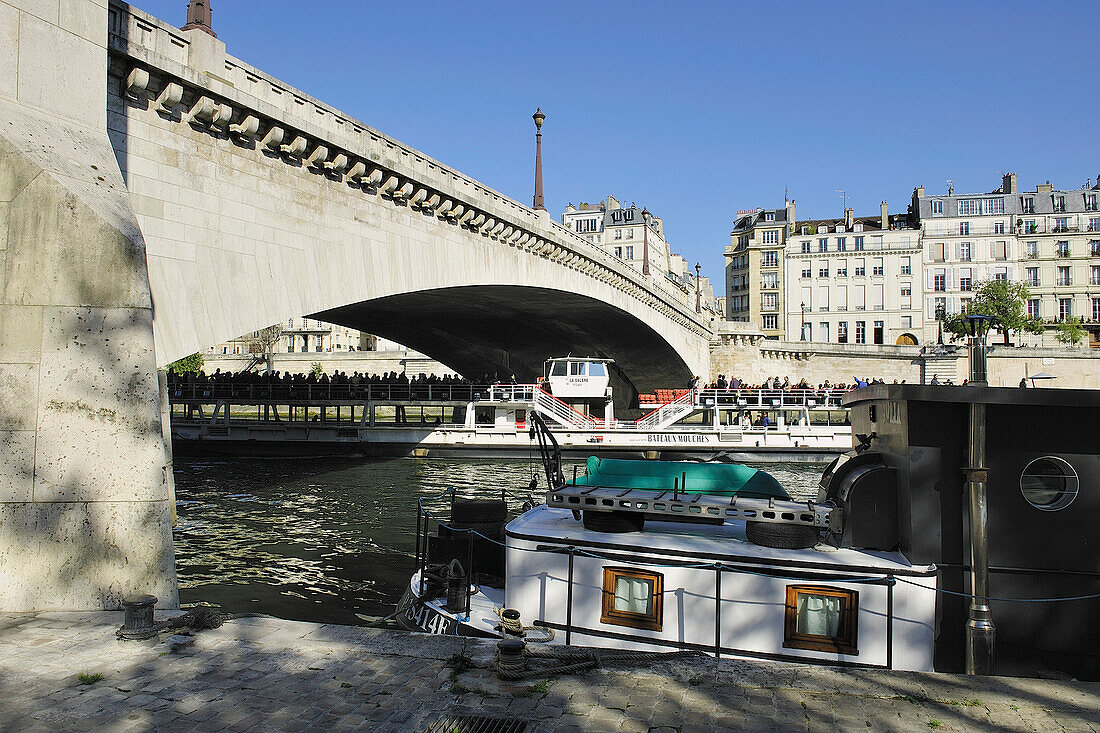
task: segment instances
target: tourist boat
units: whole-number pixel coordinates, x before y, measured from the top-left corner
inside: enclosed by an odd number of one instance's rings
[[[475,508],[450,517],[426,510],[419,515],[417,566],[398,608],[398,620],[407,628],[438,633],[497,636],[521,629],[534,637],[552,631],[554,642],[648,650],[697,649],[719,655],[831,665],[1020,675],[1061,674],[1092,680],[1100,679],[1100,625],[1094,621],[1100,602],[1100,562],[1094,520],[1100,507],[1100,462],[1091,425],[1100,403],[1098,391],[985,388],[983,357],[980,378],[971,386],[874,385],[846,396],[856,434],[855,446],[826,469],[815,501],[793,501],[751,468],[590,459],[585,474],[566,479],[550,432],[537,430],[544,452],[545,501],[505,523],[501,501],[492,516]]]
[[[570,356],[546,360],[542,377],[535,384],[498,384],[410,388],[406,385],[311,385],[287,394],[269,386],[198,385],[169,395],[175,407],[172,419],[173,444],[178,452],[272,453],[277,455],[354,453],[371,456],[464,457],[526,457],[531,449],[527,426],[531,415],[541,415],[567,458],[583,458],[593,454],[616,457],[773,462],[827,463],[851,446],[851,427],[842,400],[846,389],[661,389],[637,396],[638,418],[617,418],[611,376],[615,363],[610,359]]]

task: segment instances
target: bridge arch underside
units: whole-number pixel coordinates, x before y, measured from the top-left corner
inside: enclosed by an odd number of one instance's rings
[[[614,359],[613,381],[618,407],[632,401],[635,395],[658,387],[687,386],[691,374],[688,365],[670,344],[640,319],[603,301],[570,292],[538,287],[506,285],[479,285],[475,287],[451,287],[398,294],[325,310],[312,317],[374,334],[405,344],[439,361],[474,381],[494,372],[506,380],[513,372],[520,382],[532,381],[541,374],[544,360],[570,354]]]

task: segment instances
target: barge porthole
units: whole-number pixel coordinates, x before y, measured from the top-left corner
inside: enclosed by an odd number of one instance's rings
[[[1055,456],[1044,456],[1033,460],[1026,465],[1021,474],[1020,489],[1023,497],[1031,506],[1043,511],[1054,511],[1066,508],[1076,498],[1079,488],[1079,478],[1071,465],[1063,459]]]

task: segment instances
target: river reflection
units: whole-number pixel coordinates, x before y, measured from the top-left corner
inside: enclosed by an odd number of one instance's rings
[[[232,612],[261,612],[288,619],[353,624],[391,613],[414,567],[417,498],[437,497],[452,486],[467,497],[499,497],[502,488],[509,492],[509,505],[514,513],[528,496],[528,483],[541,466],[523,461],[456,459],[402,459],[368,462],[361,458],[214,459],[180,458],[174,463],[179,520],[174,535],[182,605],[210,603]],[[822,467],[782,464],[766,467],[795,498],[814,497]],[[438,509],[446,509],[447,501],[437,498]],[[539,490],[545,490],[545,480],[540,477]]]

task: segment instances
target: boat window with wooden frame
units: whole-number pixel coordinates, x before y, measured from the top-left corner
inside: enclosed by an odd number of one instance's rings
[[[663,595],[663,574],[631,568],[619,568],[605,567],[603,574],[603,584],[601,618],[602,623],[659,631],[662,627]]]
[[[783,647],[789,648],[840,653],[853,655],[858,654],[857,639],[858,591],[822,586],[808,586],[790,585],[786,589]]]

